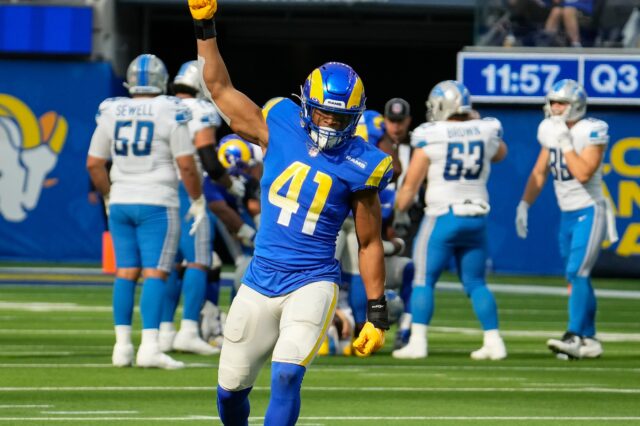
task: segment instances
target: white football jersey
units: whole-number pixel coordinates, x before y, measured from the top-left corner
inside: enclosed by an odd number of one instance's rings
[[[174,158],[186,155],[193,155],[194,149],[189,134],[187,124],[191,117],[191,112],[178,98],[166,96],[159,96],[151,98],[109,98],[102,102],[96,117],[97,126],[92,138],[88,155],[106,159],[111,158],[113,163],[110,174],[112,185],[110,195],[110,202],[116,204],[136,204],[159,205],[170,207],[178,207],[178,182],[174,164]]]
[[[427,178],[428,182],[425,198],[427,215],[438,216],[447,213],[451,205],[464,204],[485,205],[488,209],[488,193],[486,184],[490,174],[491,160],[498,150],[502,137],[502,127],[500,122],[494,117],[467,121],[441,121],[424,123],[414,130],[411,137],[411,144],[414,148],[424,150],[430,161]]]
[[[604,199],[602,187],[602,163],[587,183],[581,183],[570,174],[563,154],[558,144],[557,138],[559,130],[552,120],[547,118],[540,123],[538,130],[538,139],[541,145],[549,150],[549,168],[553,177],[554,188],[559,207],[563,211],[573,211],[588,207]],[[596,145],[606,145],[609,139],[607,123],[598,119],[586,118],[579,121],[569,130],[576,153],[580,154],[587,146]]]

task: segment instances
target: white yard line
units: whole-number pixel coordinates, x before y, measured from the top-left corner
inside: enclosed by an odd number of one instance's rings
[[[140,412],[136,410],[94,410],[92,411],[41,411],[40,414],[68,415],[72,415],[79,414],[83,415],[100,414],[137,414]]]
[[[299,418],[300,421],[359,421],[364,422],[379,421],[396,422],[419,421],[449,421],[453,422],[468,421],[499,421],[503,422],[524,421],[531,421],[535,422],[544,421],[572,421],[598,422],[607,421],[635,421],[640,420],[640,416],[325,416],[320,417],[312,416]],[[212,420],[219,421],[217,416],[200,416],[170,417],[106,417],[102,416],[98,417],[0,417],[0,422],[31,422],[35,421],[44,422],[75,422],[128,421],[165,422],[181,422],[204,421]],[[248,421],[257,422],[262,421],[265,417],[250,417]],[[297,423],[306,426],[318,425],[318,423]]]
[[[508,388],[482,387],[357,387],[307,386],[303,388],[303,392],[434,392],[442,392],[461,393],[476,392],[480,393],[514,392],[528,393],[535,392],[562,393],[600,393],[631,394],[640,394],[640,388],[609,388],[589,386],[583,387],[577,386],[573,387],[512,387]],[[0,392],[80,392],[145,391],[151,392],[182,391],[211,391],[213,386],[107,386],[81,387],[69,386],[67,387],[0,387]],[[271,392],[269,387],[255,386],[252,390]]]

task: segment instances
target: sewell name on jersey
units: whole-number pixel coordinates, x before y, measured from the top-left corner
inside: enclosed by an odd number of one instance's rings
[[[152,104],[144,104],[136,105],[137,106],[129,105],[118,105],[116,108],[116,116],[121,117],[125,116],[129,117],[133,116],[140,117],[150,117],[154,116]]]

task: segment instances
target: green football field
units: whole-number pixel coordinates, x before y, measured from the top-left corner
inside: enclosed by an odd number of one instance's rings
[[[599,296],[599,334],[606,352],[597,360],[559,361],[546,349],[545,342],[548,337],[561,337],[566,321],[566,292],[562,279],[491,277],[500,312],[501,327],[510,356],[504,361],[472,361],[468,354],[479,347],[482,338],[469,303],[457,285],[444,283],[437,293],[437,309],[429,334],[429,358],[417,361],[396,361],[390,356],[394,327],[383,350],[371,358],[339,357],[319,357],[309,369],[303,384],[300,425],[640,425],[640,282],[595,279],[596,287],[603,292]],[[174,356],[187,363],[188,369],[174,371],[112,368],[110,362],[113,339],[111,312],[111,288],[106,285],[13,285],[10,278],[0,276],[4,283],[0,287],[0,423],[22,425],[65,424],[78,425],[218,424],[215,397],[217,358],[180,354]],[[267,364],[251,394],[251,425],[261,425],[269,396],[269,369]],[[80,281],[71,274],[58,276],[57,283]],[[140,330],[138,310],[133,328]],[[228,291],[221,298],[228,304]]]

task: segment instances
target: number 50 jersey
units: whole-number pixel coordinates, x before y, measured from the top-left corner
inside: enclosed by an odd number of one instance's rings
[[[448,212],[451,205],[471,203],[488,206],[489,197],[486,185],[490,174],[491,162],[499,147],[502,137],[502,127],[500,122],[493,118],[486,118],[466,121],[443,121],[424,123],[413,131],[411,139],[412,146],[417,149],[423,149],[430,160],[427,191],[425,197],[427,215],[439,216]]]
[[[289,99],[279,98],[269,102],[263,110],[269,130],[269,145],[264,158],[264,172],[261,182],[261,227],[256,236],[254,257],[243,279],[243,283],[263,294],[270,296],[286,294],[308,283],[320,281],[340,282],[340,266],[335,257],[337,235],[352,206],[351,193],[368,189],[382,190],[387,184],[392,174],[391,158],[359,137],[349,139],[331,150],[319,152],[311,146],[308,134],[301,125],[300,107]]]
[[[110,174],[112,185],[109,201],[114,204],[131,204],[160,205],[170,207],[179,207],[177,192],[178,182],[174,164],[174,157],[193,154],[194,150],[189,134],[187,124],[191,118],[191,112],[178,98],[166,96],[133,98],[109,98],[102,102],[96,117],[97,126],[92,137],[89,154],[95,157],[107,159],[111,158],[113,162]]]

